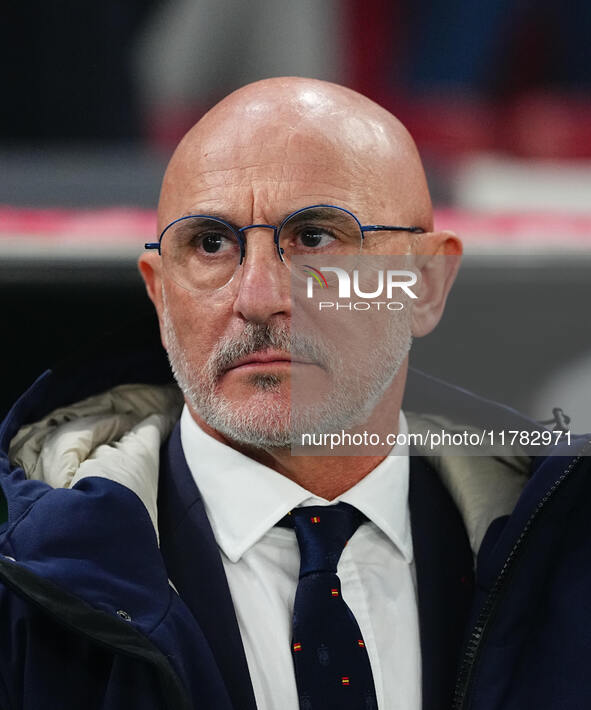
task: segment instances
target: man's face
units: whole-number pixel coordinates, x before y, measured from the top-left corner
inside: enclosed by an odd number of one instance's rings
[[[377,330],[372,319],[356,320],[349,337],[339,339],[318,331],[304,310],[296,333],[292,327],[294,303],[290,295],[290,271],[279,259],[270,229],[251,229],[246,232],[246,259],[232,280],[223,288],[196,293],[181,287],[163,271],[158,272],[162,298],[158,307],[163,338],[174,373],[194,416],[236,443],[261,447],[283,447],[299,440],[300,433],[345,429],[365,421],[389,387],[407,355],[411,340],[410,310],[398,313]],[[364,223],[411,224],[415,213],[400,197],[399,177],[381,167],[379,150],[366,151],[379,137],[379,129],[342,116],[320,122],[287,110],[270,120],[267,107],[253,105],[239,116],[221,115],[216,126],[205,126],[198,139],[190,143],[165,182],[159,210],[160,227],[185,214],[217,215],[239,227],[252,224],[279,224],[286,215],[310,204],[333,204],[351,210]],[[306,382],[308,391],[298,407],[291,407],[291,382]],[[390,236],[392,253],[408,250],[408,236],[399,234]],[[335,328],[346,328],[345,320],[335,321]],[[346,353],[337,343],[347,341]],[[382,252],[387,241],[379,240]]]

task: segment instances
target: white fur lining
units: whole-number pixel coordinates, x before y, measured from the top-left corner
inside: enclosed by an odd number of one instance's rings
[[[506,455],[500,456],[485,445],[478,450],[481,455],[450,454],[450,448],[441,447],[427,450],[417,446],[418,451],[438,472],[459,510],[464,522],[473,553],[477,554],[487,529],[494,519],[511,513],[528,479],[531,460],[519,447],[513,447]],[[410,432],[426,434],[427,430],[444,430],[450,433],[482,433],[472,426],[453,423],[442,417],[431,415],[418,415],[406,413]]]
[[[10,459],[24,469],[29,478],[45,481],[54,488],[70,488],[83,479],[92,476],[104,477],[119,483],[133,491],[145,505],[157,535],[157,500],[160,447],[178,419],[182,405],[182,397],[176,386],[152,386],[133,384],[121,386],[71,405],[57,409],[40,421],[22,428],[12,441],[9,450]]]

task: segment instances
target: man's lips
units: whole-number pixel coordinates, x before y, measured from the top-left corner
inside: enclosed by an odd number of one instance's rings
[[[265,368],[278,366],[283,367],[287,367],[293,364],[304,364],[311,365],[315,363],[298,358],[293,358],[288,352],[266,350],[268,351],[261,351],[250,354],[233,362],[226,370],[227,372],[241,368]]]

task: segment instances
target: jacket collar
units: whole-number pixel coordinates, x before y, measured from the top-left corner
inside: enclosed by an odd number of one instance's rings
[[[211,648],[227,687],[234,706],[243,710],[256,710],[256,703],[234,608],[220,555],[202,499],[187,465],[181,445],[179,424],[178,423],[162,451],[160,473],[159,500],[159,523],[161,550],[169,576],[183,600],[198,622]]]
[[[473,558],[465,529],[458,511],[436,472],[419,456],[411,456],[409,501],[417,582],[418,604],[422,662],[422,678],[423,710],[436,710],[442,707],[450,707],[463,638],[471,606],[474,585]]]

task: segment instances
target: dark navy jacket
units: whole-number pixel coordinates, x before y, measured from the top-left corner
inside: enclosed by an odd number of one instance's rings
[[[162,451],[159,496],[160,547],[144,504],[129,489],[103,478],[86,478],[70,490],[50,488],[46,483],[28,479],[7,460],[8,443],[23,424],[37,420],[60,405],[80,399],[123,382],[162,382],[170,375],[162,356],[138,350],[123,357],[99,358],[83,368],[45,374],[17,403],[0,429],[0,477],[5,509],[0,521],[0,709],[5,710],[136,709],[254,710],[255,702],[236,619],[220,556],[199,493],[185,463],[177,428]],[[458,511],[434,471],[419,457],[412,458],[410,504],[419,598],[424,709],[519,710],[572,710],[591,707],[591,460],[583,455],[534,459],[529,480],[511,516],[495,520],[480,547],[475,581],[472,572],[472,556]],[[406,390],[409,398],[417,387],[433,401],[423,406],[445,405],[461,415],[475,405],[468,394],[413,375]],[[498,407],[491,405],[488,416],[498,417]]]

